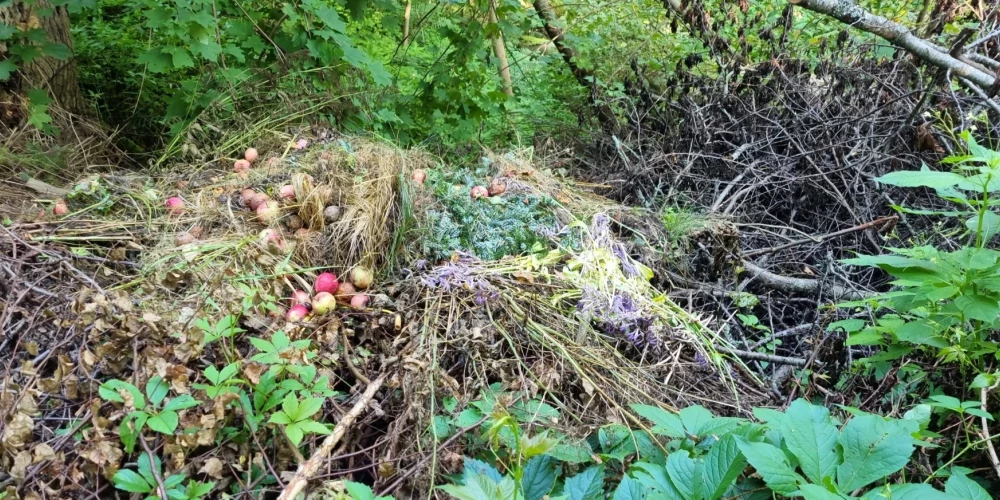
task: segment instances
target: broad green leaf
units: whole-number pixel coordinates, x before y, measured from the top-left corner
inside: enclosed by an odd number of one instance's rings
[[[987,491],[977,483],[966,476],[955,471],[953,471],[951,476],[947,481],[945,485],[945,490],[947,494],[953,496],[957,500],[992,500]]]
[[[524,500],[540,500],[551,492],[555,484],[557,478],[556,469],[556,462],[552,457],[545,455],[540,455],[532,458],[526,463],[523,469],[521,483],[522,493]]]
[[[165,477],[163,481],[165,488],[170,489],[178,486],[183,483],[187,476],[184,474],[172,474],[172,475]]]
[[[133,493],[148,493],[153,491],[153,487],[141,476],[134,471],[127,469],[121,469],[114,474],[113,478],[116,488],[125,491]]]
[[[12,38],[14,34],[19,32],[18,28],[14,26],[9,25],[5,23],[0,23],[0,41],[8,40]]]
[[[298,446],[302,441],[304,437],[304,433],[301,429],[297,423],[293,423],[284,427],[285,433],[289,440],[293,445]]]
[[[264,353],[272,353],[276,352],[275,346],[272,343],[260,338],[250,337],[249,340],[250,342],[255,348]]]
[[[67,45],[60,43],[47,42],[42,45],[41,50],[43,55],[59,60],[67,60],[72,56],[72,52]]]
[[[200,403],[189,395],[185,394],[172,399],[162,408],[166,410],[178,411],[196,406]]]
[[[919,319],[917,320],[909,321],[903,325],[896,331],[896,335],[899,340],[919,345],[928,345],[940,348],[944,348],[950,345],[946,339],[937,334],[937,324],[927,319]]]
[[[882,183],[899,187],[927,187],[937,189],[952,187],[957,185],[965,180],[965,177],[952,172],[943,172],[927,170],[925,166],[925,170],[915,171],[899,171],[889,173],[875,179],[877,181]]]
[[[553,447],[547,454],[561,461],[575,464],[588,462],[592,460],[593,451],[586,440],[582,439],[575,442],[564,443],[560,443]]]
[[[991,322],[995,320],[1000,312],[1000,304],[995,300],[985,296],[979,295],[964,295],[955,299],[954,303],[967,319],[973,319],[985,322]]]
[[[645,492],[642,484],[638,481],[626,475],[622,477],[621,481],[617,487],[613,495],[612,500],[641,500],[645,498]]]
[[[987,242],[1000,231],[1000,216],[992,211],[987,211],[982,214],[982,233],[981,237],[983,242]],[[975,215],[966,220],[965,224],[967,228],[975,233],[979,230],[980,219],[978,215]]]
[[[681,494],[684,499],[689,500],[701,499],[702,483],[702,478],[695,461],[691,458],[686,450],[679,450],[670,454],[667,459],[665,467],[668,475],[673,485]]]
[[[828,491],[828,490],[818,485],[812,484],[806,484],[801,487],[799,492],[804,500],[844,500],[848,498],[842,495]]]
[[[299,402],[293,392],[288,392],[281,403],[283,412],[293,421],[297,421],[303,419],[299,414]]]
[[[703,437],[702,428],[716,418],[710,411],[699,405],[684,407],[678,415],[682,422],[687,433],[699,437]]]
[[[601,427],[598,432],[598,440],[601,446],[603,453],[615,459],[623,461],[629,456],[637,453],[636,441],[633,437],[632,431],[626,426],[619,424],[610,424]]]
[[[603,492],[603,467],[599,466],[593,466],[566,480],[564,486],[564,492],[568,500],[597,500],[602,498]]]
[[[824,479],[833,477],[839,461],[839,455],[837,449],[838,431],[825,407],[811,404],[801,398],[794,401],[786,411],[786,417],[781,424],[781,431],[787,447],[798,460],[802,471],[813,483],[824,484]]]
[[[892,484],[884,486],[882,489],[874,489],[865,494],[862,498],[866,500],[958,500],[951,496],[941,492],[926,484]]]
[[[703,494],[709,500],[715,500],[721,497],[746,467],[747,463],[738,446],[735,439],[732,435],[722,436],[719,442],[715,443],[705,458],[703,469]]]
[[[468,483],[471,479],[477,475],[484,475],[486,476],[496,483],[499,483],[503,477],[494,467],[484,462],[471,458],[465,457],[463,474],[464,482]]]
[[[677,499],[682,498],[680,492],[673,484],[667,474],[664,466],[646,462],[638,462],[632,465],[631,471],[634,477],[646,486],[655,490],[671,499]]]
[[[13,73],[17,70],[17,65],[12,61],[8,59],[4,60],[0,60],[0,82],[8,80]]]
[[[843,428],[839,439],[843,452],[843,462],[837,469],[837,483],[841,491],[854,491],[900,470],[907,464],[914,448],[910,427],[914,432],[918,425],[914,422],[904,421],[889,421],[877,415],[861,415],[853,418]]]
[[[790,465],[787,458],[779,448],[767,443],[752,443],[738,438],[737,442],[740,449],[747,460],[758,472],[770,489],[785,495],[790,495],[799,489],[798,483],[804,482],[802,477],[798,475]]]
[[[322,423],[310,420],[306,420],[295,423],[297,424],[295,425],[305,433],[312,434],[321,434],[325,435],[331,433],[330,429]]]
[[[164,411],[159,414],[150,416],[146,423],[149,428],[155,431],[165,434],[173,434],[177,427],[179,422],[179,418],[177,413],[173,411]]]
[[[684,425],[679,417],[660,408],[648,405],[633,404],[631,407],[637,414],[653,422],[655,426],[650,430],[655,434],[676,438],[685,438]]]
[[[373,490],[367,485],[351,481],[344,481],[344,487],[352,500],[376,500]]]
[[[298,412],[298,419],[300,420],[308,418],[319,412],[323,405],[323,398],[309,397],[303,400],[299,405]]]
[[[269,423],[273,423],[283,425],[288,425],[294,422],[283,412],[277,412],[272,414],[269,419]]]

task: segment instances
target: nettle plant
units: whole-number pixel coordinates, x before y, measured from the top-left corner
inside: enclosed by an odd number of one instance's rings
[[[964,132],[968,154],[945,158],[942,162],[956,166],[954,171],[932,171],[925,166],[919,171],[892,172],[876,179],[880,183],[902,187],[921,187],[933,189],[940,198],[957,205],[956,211],[922,210],[894,207],[904,213],[941,216],[962,219],[970,242],[954,251],[927,245],[910,248],[888,248],[885,255],[864,255],[843,261],[848,264],[877,267],[894,277],[893,290],[867,300],[844,303],[841,307],[862,308],[872,306],[887,312],[870,324],[856,318],[839,322],[834,326],[849,332],[848,344],[883,347],[882,353],[858,362],[880,371],[885,370],[891,362],[919,349],[932,351],[944,362],[956,363],[981,373],[986,371],[989,359],[997,359],[998,346],[990,334],[1000,328],[1000,252],[987,247],[1000,231],[1000,216],[994,210],[1000,201],[1000,161],[1000,153],[979,145],[969,133]]]
[[[931,413],[926,405],[898,420],[847,408],[848,422],[837,421],[826,408],[798,399],[784,412],[764,408],[753,411],[761,423],[738,418],[717,417],[701,406],[688,407],[675,414],[653,406],[633,405],[634,411],[654,424],[649,431],[631,430],[619,424],[604,426],[587,442],[598,459],[568,460],[558,438],[544,432],[531,437],[519,432],[515,441],[501,440],[507,459],[493,462],[466,458],[464,472],[442,490],[461,500],[555,499],[580,500],[657,498],[675,500],[714,500],[723,499],[762,500],[783,497],[817,500],[869,499],[978,500],[989,498],[985,489],[958,468],[936,471],[930,478],[948,476],[943,492],[926,483],[902,483],[891,480],[909,464],[915,446],[924,445],[924,435]],[[485,425],[487,436],[512,425],[501,418]],[[589,461],[600,462],[586,467],[575,465]]]

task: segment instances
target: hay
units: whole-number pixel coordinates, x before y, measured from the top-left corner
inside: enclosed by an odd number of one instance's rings
[[[252,370],[250,336],[266,339],[279,330],[315,346],[315,365],[343,391],[385,373],[388,391],[358,426],[366,430],[347,437],[333,456],[333,469],[348,469],[354,453],[373,464],[397,464],[377,481],[388,485],[428,450],[428,429],[445,394],[466,405],[494,382],[525,398],[540,398],[560,409],[565,419],[549,424],[575,437],[609,421],[644,426],[628,408],[634,402],[674,408],[699,403],[726,414],[739,414],[764,400],[758,383],[734,360],[725,359],[714,347],[725,343],[702,320],[679,307],[649,282],[650,271],[634,259],[615,231],[614,215],[628,209],[514,156],[494,162],[513,196],[525,193],[544,194],[558,200],[565,231],[576,233],[580,246],[561,246],[532,254],[484,262],[459,253],[437,267],[397,253],[411,217],[419,220],[431,206],[428,190],[410,189],[411,170],[431,166],[430,156],[356,138],[318,142],[305,151],[284,151],[260,162],[245,179],[228,172],[229,165],[198,173],[196,179],[162,178],[152,187],[141,176],[101,178],[118,202],[107,211],[38,225],[16,224],[10,231],[71,256],[82,247],[92,259],[85,273],[104,294],[87,291],[74,311],[53,324],[89,330],[66,349],[95,354],[100,375],[145,380],[153,374],[175,374],[178,386],[201,380],[204,367],[241,359]],[[380,274],[372,291],[372,307],[362,312],[343,310],[296,325],[285,322],[281,309],[294,289],[308,289],[316,273],[329,268],[342,275],[356,264],[370,267]],[[287,182],[295,187],[297,201],[282,202],[282,219],[271,224],[287,247],[262,246],[257,235],[266,227],[240,202],[240,191],[249,186],[272,195]],[[193,458],[195,436],[180,436],[166,444],[171,468]],[[293,454],[277,443],[266,453],[279,473],[297,469]],[[211,326],[231,315],[236,324],[220,342],[205,344]],[[166,215],[156,200],[180,194],[188,204],[182,215]],[[422,470],[405,480],[418,491],[427,487],[438,470]],[[327,224],[322,211],[332,204],[343,209],[339,220]],[[286,224],[295,215],[309,231],[297,238]],[[95,437],[64,453],[69,457],[83,457]],[[94,363],[73,373],[81,380],[93,380]],[[234,458],[236,451],[220,448],[198,454]],[[181,231],[197,236],[193,242],[176,244]],[[95,308],[109,313],[98,321],[84,313]],[[5,248],[24,244],[3,239]]]

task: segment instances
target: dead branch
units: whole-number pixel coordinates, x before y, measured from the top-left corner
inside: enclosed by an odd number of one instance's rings
[[[906,50],[923,61],[948,71],[957,76],[965,78],[982,88],[990,88],[995,82],[994,76],[980,69],[962,56],[954,57],[949,53],[950,49],[939,47],[913,34],[905,27],[886,18],[872,14],[849,0],[791,0],[791,3],[815,12],[829,16],[855,28],[874,34]]]
[[[866,295],[839,285],[825,284],[820,280],[788,277],[776,274],[766,270],[754,264],[745,261],[743,265],[747,273],[768,286],[776,289],[794,293],[815,293],[823,285],[823,294],[836,298],[846,298],[852,300],[862,299]]]
[[[754,257],[779,251],[794,247],[799,245],[811,243],[821,243],[832,238],[875,227],[881,227],[887,224],[894,224],[900,218],[896,215],[884,217],[862,224],[841,230],[814,237],[805,238],[780,245],[751,251],[744,254],[744,258]]]
[[[293,478],[288,483],[277,500],[291,500],[297,497],[307,485],[309,480],[317,473],[333,449],[349,429],[355,420],[365,411],[377,392],[383,385],[387,376],[386,374],[382,374],[371,383],[348,413],[343,416],[336,426],[333,432],[325,439],[321,445],[306,462],[300,465]]]

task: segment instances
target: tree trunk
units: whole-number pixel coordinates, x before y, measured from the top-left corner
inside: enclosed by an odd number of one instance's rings
[[[5,84],[13,93],[20,94],[27,90],[36,88],[45,89],[53,100],[63,109],[75,114],[89,114],[89,109],[78,84],[76,67],[73,59],[59,60],[47,56],[39,57],[20,67],[18,73]],[[53,8],[48,0],[36,0],[30,3],[22,2],[15,2],[0,8],[0,23],[16,27],[22,31],[38,28],[44,29],[49,42],[63,44],[72,52],[73,48],[68,13],[64,4]],[[39,15],[39,11],[44,9],[51,10],[51,14],[45,16]],[[0,43],[0,55],[6,53],[7,48]]]
[[[489,7],[489,21],[497,26],[498,33],[493,38],[492,42],[495,56],[498,61],[498,69],[499,75],[503,83],[503,90],[506,95],[511,97],[514,95],[513,91],[512,82],[502,31],[500,30],[499,23],[495,10],[495,0],[490,0]]]
[[[580,85],[590,90],[589,99],[602,126],[607,130],[617,130],[617,120],[612,109],[608,104],[601,102],[597,99],[600,91],[595,78],[589,71],[578,66],[576,62],[576,51],[565,43],[561,29],[556,26],[557,16],[548,0],[534,0],[533,4],[537,14],[542,21],[545,32],[563,58],[568,67]]]
[[[412,0],[407,0],[404,11],[403,34],[403,39],[402,43],[405,48],[409,43],[411,18]]]

